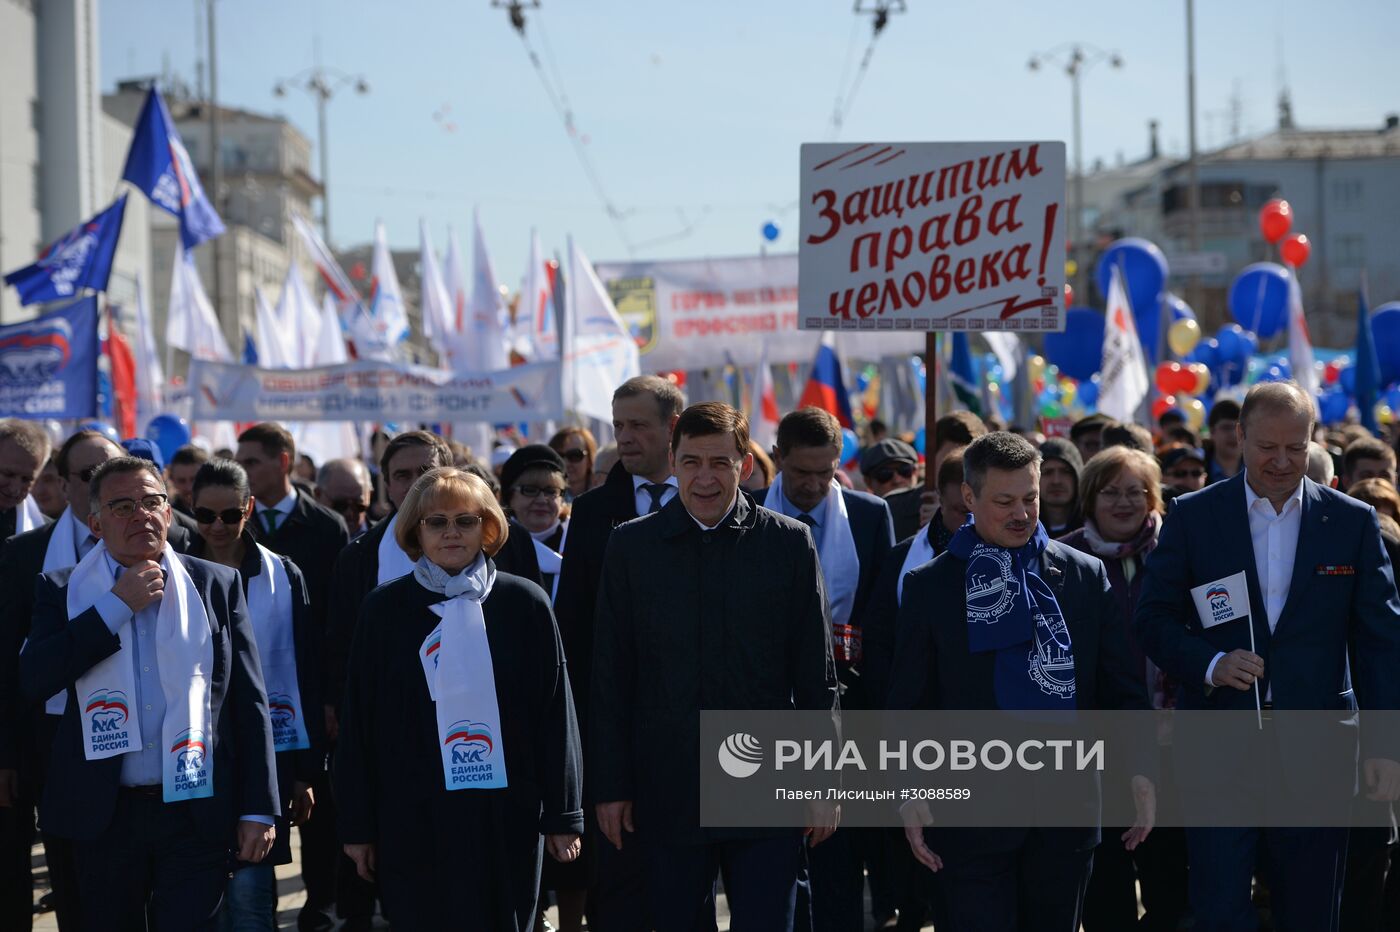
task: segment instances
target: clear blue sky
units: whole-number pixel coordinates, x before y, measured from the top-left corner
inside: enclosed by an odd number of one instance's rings
[[[505,13],[481,0],[219,0],[220,98],[229,105],[284,114],[315,141],[315,106],[304,93],[276,99],[273,84],[310,66],[318,32],[325,65],[366,75],[373,89],[367,97],[342,92],[330,109],[332,231],[337,247],[368,241],[376,217],[385,221],[392,244],[416,248],[419,216],[426,218],[440,250],[451,223],[468,251],[472,206],[479,205],[499,279],[518,288],[532,225],[554,252],[571,232],[594,261],[627,258],[624,239],[602,208]],[[594,165],[640,257],[691,257],[756,253],[767,219],[783,228],[775,249],[796,250],[798,145],[826,139],[843,67],[866,48],[871,26],[845,0],[544,0],[526,26],[535,48],[556,66]],[[1028,71],[1029,55],[1073,40],[1122,53],[1121,72],[1100,63],[1083,80],[1085,162],[1144,155],[1149,118],[1159,119],[1164,147],[1174,153],[1186,151],[1184,3],[1179,0],[942,2],[908,0],[908,12],[891,18],[840,135],[845,140],[1070,139],[1070,83],[1061,70]],[[1202,145],[1226,141],[1230,97],[1238,90],[1245,135],[1273,127],[1281,64],[1301,126],[1377,125],[1400,105],[1393,69],[1393,37],[1400,33],[1400,4],[1390,0],[1344,0],[1326,5],[1300,0],[1197,0],[1198,128]],[[205,0],[106,0],[101,7],[102,83],[109,90],[119,78],[159,73],[165,63],[191,83],[206,43],[195,22]]]

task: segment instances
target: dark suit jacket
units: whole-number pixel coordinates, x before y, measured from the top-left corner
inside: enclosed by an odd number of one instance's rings
[[[860,619],[863,641],[863,657],[857,668],[862,690],[871,708],[884,708],[889,688],[889,679],[894,660],[896,625],[899,604],[898,583],[900,573],[917,534],[899,542],[884,557]],[[920,535],[928,532],[925,528],[919,530]]]
[[[890,510],[886,502],[878,497],[864,492],[842,489],[850,526],[860,564],[860,570],[850,620],[851,625],[860,625],[884,560],[893,547],[895,540]],[[864,697],[849,695],[842,705],[849,707],[869,707]],[[848,675],[844,664],[837,664],[844,682],[850,687],[856,680]],[[753,493],[755,503],[765,505],[768,488]]]
[[[1177,498],[1149,559],[1135,617],[1139,640],[1150,659],[1182,685],[1180,708],[1253,710],[1255,696],[1232,688],[1206,689],[1204,675],[1215,654],[1249,647],[1249,625],[1253,626],[1255,652],[1264,659],[1265,671],[1260,690],[1272,690],[1275,709],[1400,709],[1400,607],[1392,566],[1382,541],[1374,508],[1305,478],[1299,536],[1288,596],[1274,631],[1270,632],[1259,583],[1246,508],[1244,473]],[[1202,628],[1189,590],[1242,571],[1246,574],[1252,617]],[[1376,755],[1400,760],[1400,747],[1372,748]],[[1321,568],[1329,565],[1352,569],[1350,575],[1325,575]]]
[[[335,558],[327,600],[328,610],[326,623],[324,697],[326,703],[339,706],[343,697],[348,658],[364,598],[378,586],[378,550],[393,516],[392,512],[366,532],[348,543]]]
[[[30,633],[36,581],[42,570],[48,546],[57,525],[51,522],[44,526],[10,538],[0,550],[0,591],[4,596],[0,601],[0,769],[18,768],[21,762],[42,763],[42,749],[35,746],[37,717],[43,714],[42,703],[32,704],[22,701],[18,693],[17,667],[20,648]],[[166,537],[177,552],[186,553],[196,536],[172,523]]]
[[[730,516],[714,531],[702,531],[676,497],[659,512],[620,526],[609,539],[599,594],[586,768],[588,798],[597,802],[633,800],[637,832],[665,834],[668,844],[696,843],[719,836],[699,829],[699,730],[701,709],[832,710],[838,705],[825,592],[816,551],[804,524],[756,506],[742,491]]]
[[[920,529],[919,512],[922,494],[925,490],[924,486],[920,486],[891,493],[883,498],[890,510],[894,525],[895,539],[901,541],[912,536]]]
[[[637,517],[635,489],[632,477],[620,463],[614,465],[603,484],[586,492],[573,502],[569,533],[565,542],[564,559],[555,600],[555,610],[568,662],[578,717],[586,739],[597,597],[608,540],[614,528]]]
[[[896,643],[886,706],[892,710],[997,710],[994,684],[995,652],[969,652],[966,615],[966,562],[947,551],[905,576],[903,599],[897,617]],[[1067,625],[1074,654],[1076,703],[1079,709],[1151,709],[1145,683],[1135,672],[1126,637],[1126,630],[1113,598],[1102,561],[1051,540],[1042,556],[1041,578],[1051,586]],[[1099,843],[1098,817],[1102,789],[1097,774],[1072,786],[1066,802],[1050,798],[1048,804],[1080,806],[1091,826],[1050,830],[1047,843],[1080,851]],[[946,829],[932,832],[936,851],[963,856],[977,851],[1012,850],[1022,844],[1024,829]],[[1155,761],[1141,760],[1135,772],[1155,777]]]
[[[168,804],[187,808],[196,830],[207,842],[222,846],[231,843],[240,815],[280,813],[268,707],[258,654],[238,572],[225,567],[180,554],[207,611],[212,635],[211,709],[214,786],[211,798]],[[63,838],[88,839],[99,837],[110,824],[116,805],[122,757],[86,761],[82,747],[80,706],[73,687],[81,675],[120,648],[120,638],[110,632],[94,606],[70,621],[65,603],[71,568],[42,575],[36,582],[33,630],[20,660],[20,686],[28,702],[41,702],[60,689],[68,689],[68,705],[56,735],[41,810],[41,829]]]
[[[499,572],[507,572],[528,580],[540,586],[548,597],[552,586],[548,585],[540,569],[538,557],[533,540],[528,530],[518,523],[514,518],[510,518],[507,540],[499,552],[493,558]]]
[[[289,515],[281,520],[275,532],[269,534],[256,519],[249,522],[255,538],[270,550],[289,557],[303,573],[310,596],[313,622],[322,630],[326,629],[332,573],[337,556],[350,540],[342,517],[319,504],[299,486],[293,485],[293,492],[296,496],[296,503]]]

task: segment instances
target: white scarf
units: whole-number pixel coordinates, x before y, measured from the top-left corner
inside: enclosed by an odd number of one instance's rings
[[[439,745],[446,790],[503,788],[508,786],[493,665],[481,604],[488,598],[497,576],[494,565],[479,554],[475,563],[453,577],[424,557],[417,562],[412,573],[426,589],[448,596],[448,601],[430,606],[430,610],[443,619],[420,647],[420,659],[436,710]]]
[[[383,536],[380,541],[378,551],[378,570],[376,584],[380,585],[414,572],[414,562],[399,545],[396,539],[396,524],[398,516],[397,512],[390,517]]]
[[[843,635],[849,631],[854,599],[859,580],[860,559],[854,542],[841,485],[832,479],[824,504],[813,511],[822,525],[823,535],[819,556],[825,582],[833,627],[839,647]],[[783,498],[782,475],[780,471],[774,478],[766,500],[776,506]]]
[[[154,648],[166,705],[162,728],[162,767],[163,799],[167,802],[210,797],[213,793],[210,679],[214,663],[212,635],[205,606],[187,570],[167,541],[160,563],[166,579],[164,594],[159,603]],[[136,679],[131,642],[135,620],[117,630],[122,646],[78,678],[74,687],[80,702],[85,759],[96,760],[141,751],[141,729],[136,701]],[[115,579],[108,562],[106,544],[99,542],[74,569],[67,588],[67,609],[70,621],[92,607],[99,597],[112,589]]]
[[[281,559],[260,544],[256,544],[261,562],[261,571],[248,581],[248,606],[259,654],[268,700],[275,752],[310,748],[299,690],[294,639],[292,594],[290,581]]]
[[[73,566],[78,562],[74,517],[70,507],[65,509],[56,522],[45,553],[41,572],[46,574],[61,569]],[[45,704],[45,713],[52,715],[63,715],[67,704],[67,690],[63,689],[47,700]]]
[[[902,594],[905,577],[911,571],[933,560],[935,556],[932,544],[930,539],[932,531],[932,522],[922,528],[915,537],[901,567],[897,584],[897,604],[902,604]]]
[[[45,517],[32,495],[27,495],[16,510],[16,534],[24,533],[44,525]]]
[[[562,552],[567,535],[568,522],[564,521],[558,552],[548,546],[542,541],[553,535],[559,523],[539,535],[530,533],[541,575],[552,577],[550,596],[552,602],[557,593],[559,578],[562,566]]]

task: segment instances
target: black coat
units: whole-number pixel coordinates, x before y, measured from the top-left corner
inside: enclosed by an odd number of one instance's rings
[[[310,748],[275,753],[277,782],[281,808],[277,811],[276,838],[268,859],[271,864],[291,863],[289,805],[296,782],[312,783],[324,769],[325,747],[320,678],[321,657],[323,648],[321,632],[312,624],[309,601],[303,576],[293,562],[285,556],[278,556],[288,577],[291,593],[293,644],[297,674],[297,686]],[[251,535],[244,531],[246,550],[239,572],[245,599],[250,581],[262,572],[262,561]],[[202,558],[205,549],[203,538],[195,540],[191,555]]]
[[[512,517],[508,521],[509,531],[506,541],[494,558],[498,571],[510,573],[535,583],[548,595],[551,591],[552,586],[541,571],[537,553],[530,532]]]
[[[205,607],[212,633],[211,716],[213,727],[209,752],[213,762],[213,796],[166,805],[185,807],[203,841],[222,847],[234,843],[237,819],[246,814],[274,815],[279,809],[271,727],[258,653],[237,571],[180,554]],[[95,606],[70,621],[65,600],[71,568],[42,575],[37,583],[31,637],[20,659],[21,692],[29,702],[41,702],[66,687],[69,700],[55,739],[41,809],[40,828],[57,836],[82,840],[98,838],[110,825],[116,806],[122,761],[120,756],[87,761],[83,753],[80,707],[73,687],[79,677],[120,648],[120,638],[110,632]]]
[[[43,715],[43,701],[33,704],[22,701],[18,694],[17,665],[20,648],[30,632],[37,578],[42,572],[46,553],[58,523],[52,522],[9,539],[0,550],[0,646],[0,769],[21,769],[24,782],[41,781],[48,750],[36,744],[38,719]],[[178,553],[187,553],[196,536],[172,522],[167,533],[168,542]]]
[[[886,707],[893,710],[997,710],[994,686],[995,651],[970,653],[966,617],[966,561],[947,551],[905,576],[903,598],[897,614],[895,648]],[[1069,631],[1075,666],[1076,706],[1081,709],[1151,709],[1145,683],[1136,673],[1122,620],[1101,560],[1051,540],[1042,556],[1041,578],[1052,588]],[[1021,829],[956,829],[935,831],[934,849],[941,854],[1016,847],[1025,833]],[[1099,843],[1097,826],[1049,831],[1056,843],[1080,850]],[[1084,790],[1092,795],[1087,804],[1097,812],[1099,788],[1096,780]],[[1138,771],[1151,776],[1155,768],[1144,761]]]
[[[927,490],[922,485],[897,491],[884,496],[884,500],[890,510],[894,524],[895,540],[900,541],[912,536],[921,529],[919,512],[922,501],[922,494]]]
[[[580,789],[580,750],[562,647],[549,603],[538,586],[500,572],[483,607],[495,678],[508,783],[507,788],[448,791],[444,786],[435,710],[418,653],[425,639],[442,620],[428,608],[444,598],[422,587],[411,574],[375,589],[364,602],[352,649],[334,775],[340,842],[377,845],[377,871],[385,907],[397,930],[457,929],[496,932],[533,930],[544,834],[581,833],[583,824]]]
[[[364,598],[378,586],[379,559],[378,550],[393,516],[392,512],[366,532],[348,543],[335,558],[329,591],[324,660],[324,695],[326,703],[338,706],[342,699],[345,687],[346,666]]]
[[[837,708],[837,687],[825,593],[817,553],[804,524],[755,505],[741,492],[734,509],[715,531],[701,530],[677,497],[658,512],[618,527],[608,543],[598,606],[588,745],[589,799],[598,802],[633,800],[636,831],[684,845],[722,836],[699,828],[700,710],[829,710]]]
[[[590,720],[588,710],[597,598],[603,570],[604,553],[614,528],[637,517],[635,487],[632,477],[620,463],[615,464],[603,484],[584,493],[573,502],[569,533],[565,542],[564,559],[554,603],[566,655],[569,659],[576,706],[585,737]]]
[[[336,558],[350,540],[342,517],[317,503],[299,487],[294,485],[295,505],[289,514],[281,520],[274,532],[268,533],[257,518],[248,523],[256,540],[270,550],[289,557],[302,572],[310,598],[313,622],[322,630],[326,630],[332,571]]]

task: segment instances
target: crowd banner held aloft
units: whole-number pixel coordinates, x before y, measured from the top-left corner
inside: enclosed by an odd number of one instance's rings
[[[6,274],[3,282],[16,288],[22,305],[70,299],[84,289],[106,291],[126,206],[126,195],[122,195],[109,207],[70,230],[53,243],[44,248],[34,263]]]
[[[0,416],[36,419],[75,419],[95,417],[98,344],[98,311],[96,297],[88,297],[23,323],[0,327]]]
[[[803,144],[801,151],[799,326],[803,329],[915,331],[966,330],[1059,331],[1064,323],[1065,193],[1065,148],[1062,142],[1008,142]]]
[[[193,420],[289,421],[470,422],[503,423],[562,417],[560,366],[556,363],[531,364],[491,373],[459,374],[413,365],[369,360],[302,370],[280,370],[195,359],[190,369],[189,385]]]
[[[809,363],[818,349],[819,335],[798,329],[798,255],[771,254],[760,257],[597,263],[596,270],[628,328],[638,342],[644,371],[698,370],[728,365],[751,366],[759,363],[765,341],[768,347],[768,361],[774,364]],[[905,341],[847,333],[840,338],[840,351],[850,358],[871,359],[922,351],[924,342],[913,334]]]

